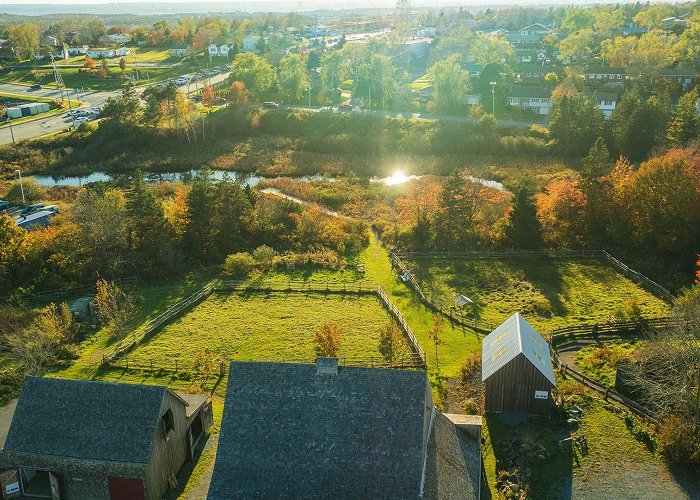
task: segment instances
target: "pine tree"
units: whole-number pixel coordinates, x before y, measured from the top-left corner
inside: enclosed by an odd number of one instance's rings
[[[162,268],[165,252],[172,243],[172,231],[170,225],[165,217],[163,207],[156,199],[151,189],[146,185],[141,170],[136,170],[134,182],[127,194],[127,202],[126,206],[128,215],[127,240],[127,248],[134,256],[138,266],[147,274],[156,272]]]
[[[522,249],[535,249],[540,248],[542,244],[540,223],[537,217],[537,211],[531,186],[531,183],[527,180],[522,180],[517,187],[515,193],[512,206],[509,214],[508,221],[505,231],[507,239],[512,247]]]
[[[678,147],[686,145],[691,140],[700,136],[700,118],[698,114],[697,104],[699,96],[697,88],[696,88],[681,97],[675,109],[667,130],[666,138],[670,146]]]
[[[608,226],[606,216],[606,187],[603,178],[612,171],[613,163],[604,140],[599,137],[594,144],[588,154],[584,159],[581,170],[581,188],[586,198],[585,219],[587,238],[589,243],[598,244],[602,242]]]
[[[217,235],[217,247],[221,255],[226,255],[245,248],[248,236],[246,221],[251,211],[251,204],[240,183],[231,181],[226,173],[223,179],[215,186],[215,193],[218,228]]]
[[[187,222],[183,239],[186,248],[192,256],[205,263],[215,261],[217,256],[216,240],[219,228],[216,214],[214,186],[211,177],[211,170],[204,168],[199,171],[192,183],[192,187],[187,199]]]

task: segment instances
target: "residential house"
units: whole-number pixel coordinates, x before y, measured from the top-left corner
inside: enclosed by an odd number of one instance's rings
[[[87,55],[94,59],[99,59],[106,58],[106,59],[126,56],[130,53],[130,49],[126,47],[120,47],[116,48],[89,48],[87,51]]]
[[[184,57],[187,55],[188,51],[188,47],[185,45],[176,45],[178,46],[174,46],[169,49],[171,57]]]
[[[545,340],[520,314],[516,313],[504,322],[482,340],[482,379],[484,383],[486,412],[520,413],[547,416],[553,404],[551,391],[556,385],[551,358],[549,345]]]
[[[590,85],[601,86],[609,86],[622,88],[625,86],[628,79],[628,71],[624,68],[614,68],[607,66],[590,66],[584,71],[583,75],[585,82]]]
[[[677,82],[681,89],[685,91],[692,89],[694,80],[696,73],[693,69],[687,68],[667,68],[660,72],[661,77],[668,80]]]
[[[81,55],[85,55],[90,48],[86,45],[82,45],[84,46],[74,47],[64,46],[63,53],[63,58],[65,59]]]
[[[538,34],[507,33],[502,36],[515,47],[532,47],[530,48],[539,47],[542,45],[543,36]]]
[[[539,115],[549,115],[552,109],[551,92],[541,87],[518,86],[514,86],[506,94],[507,102],[509,106],[522,109],[535,111]]]
[[[178,394],[162,386],[122,384],[49,378],[26,377],[19,398],[0,413],[0,480],[4,491],[12,491],[45,498],[80,499],[104,498],[129,500],[160,499],[172,483],[174,477],[185,461],[192,457],[195,445],[212,423],[211,403],[207,396]]]
[[[210,500],[238,498],[450,498],[478,499],[480,479],[480,417],[473,418],[468,432],[433,407],[429,381],[424,371],[363,368],[338,365],[337,358],[318,358],[315,364],[233,362],[231,368],[213,475],[208,494]]]
[[[115,33],[106,35],[107,39],[111,41],[111,43],[119,45],[124,44],[130,43],[132,41],[131,36],[125,33]]]
[[[606,118],[610,117],[613,111],[615,110],[618,99],[618,94],[614,92],[604,92],[601,91],[593,93],[592,97],[597,106],[603,113]]]
[[[513,64],[511,67],[513,71],[513,75],[516,82],[527,83],[541,83],[546,75],[550,72],[558,73],[557,69],[551,65],[536,62],[534,63],[527,63]]]
[[[527,35],[531,36],[534,35],[545,36],[552,32],[551,25],[546,25],[539,23],[534,23],[524,27],[519,30],[520,35]]]
[[[636,35],[636,36],[641,35],[649,31],[649,27],[641,26],[631,23],[624,26],[619,29],[621,35],[625,36]]]
[[[471,78],[478,78],[481,74],[483,70],[484,66],[480,64],[474,63],[469,63],[465,65],[463,65],[463,69],[464,69],[469,72]]]
[[[41,38],[41,43],[42,45],[55,47],[61,46],[61,43],[59,41],[58,37],[55,36],[50,34],[44,34]]]

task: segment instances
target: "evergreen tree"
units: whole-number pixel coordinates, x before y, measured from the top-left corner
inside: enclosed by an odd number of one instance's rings
[[[531,184],[528,180],[522,180],[517,186],[505,231],[506,238],[512,247],[522,249],[535,249],[540,248],[542,244],[540,223],[537,217],[537,212]]]
[[[603,241],[608,224],[605,216],[606,212],[606,187],[603,177],[610,173],[613,163],[604,140],[599,137],[583,161],[581,172],[581,182],[580,186],[586,199],[585,216],[585,223],[588,243],[599,244]]]
[[[146,274],[156,273],[165,262],[165,255],[172,243],[172,233],[170,225],[165,217],[163,207],[156,199],[152,191],[145,183],[141,170],[136,170],[134,182],[131,188],[127,193],[127,201],[126,206],[129,224],[127,228],[127,248],[133,254],[137,264]]]
[[[634,162],[640,161],[646,158],[653,147],[661,142],[667,121],[666,107],[661,99],[654,97],[644,100],[637,89],[631,89],[624,94],[611,116],[608,124],[611,143],[618,155],[623,155]]]
[[[221,255],[227,255],[245,248],[248,241],[247,220],[250,215],[252,207],[248,197],[239,182],[231,181],[226,173],[223,179],[215,186],[215,193],[218,228],[217,235],[217,247]]]
[[[594,102],[584,94],[577,91],[568,91],[560,84],[553,93],[553,105],[549,122],[549,126],[552,136],[557,142],[561,149],[567,154],[576,156],[585,154],[600,134],[603,126],[603,115]]]
[[[454,169],[444,182],[443,186],[441,204],[442,210],[437,219],[437,231],[442,241],[437,244],[443,245],[447,250],[458,248],[462,239],[463,227],[464,223],[461,216],[460,203],[463,197],[463,190],[464,180],[459,169]]]
[[[697,138],[700,133],[700,118],[697,107],[699,95],[697,88],[696,88],[681,97],[675,109],[667,130],[666,139],[671,146],[677,147],[686,145],[692,139]]]
[[[192,183],[192,187],[187,199],[187,220],[184,237],[184,245],[191,255],[203,262],[213,262],[217,257],[217,249],[216,242],[219,227],[216,215],[215,198],[215,187],[211,178],[211,171],[205,167],[199,171]]]

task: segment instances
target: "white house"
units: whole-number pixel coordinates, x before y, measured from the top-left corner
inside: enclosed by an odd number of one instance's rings
[[[126,56],[130,53],[130,49],[125,47],[119,47],[117,48],[91,48],[87,50],[87,55],[92,58],[96,59],[122,57]]]
[[[507,95],[508,104],[513,107],[524,109],[528,109],[536,111],[538,115],[549,115],[552,108],[551,93],[543,89],[532,87],[514,87]]]
[[[89,48],[87,45],[84,45],[79,47],[64,47],[64,58],[72,57],[86,54]]]
[[[230,47],[225,44],[218,46],[216,44],[212,44],[208,46],[208,52],[209,56],[214,57],[227,57],[230,51]]]
[[[177,45],[179,46],[174,46],[169,49],[171,57],[185,57],[187,54],[188,49],[186,45]]]
[[[131,38],[128,34],[122,33],[115,33],[113,34],[109,34],[105,36],[113,43],[116,44],[125,44],[131,42]]]
[[[597,108],[601,110],[606,118],[610,117],[613,111],[615,110],[618,97],[616,93],[612,92],[596,92],[593,96],[593,100],[595,101]]]

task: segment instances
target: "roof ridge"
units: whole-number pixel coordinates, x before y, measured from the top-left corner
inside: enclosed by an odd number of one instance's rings
[[[516,324],[516,331],[519,345],[519,349],[520,353],[524,353],[522,342],[521,322],[520,320],[522,317],[519,312],[516,312],[514,316],[515,316]]]

